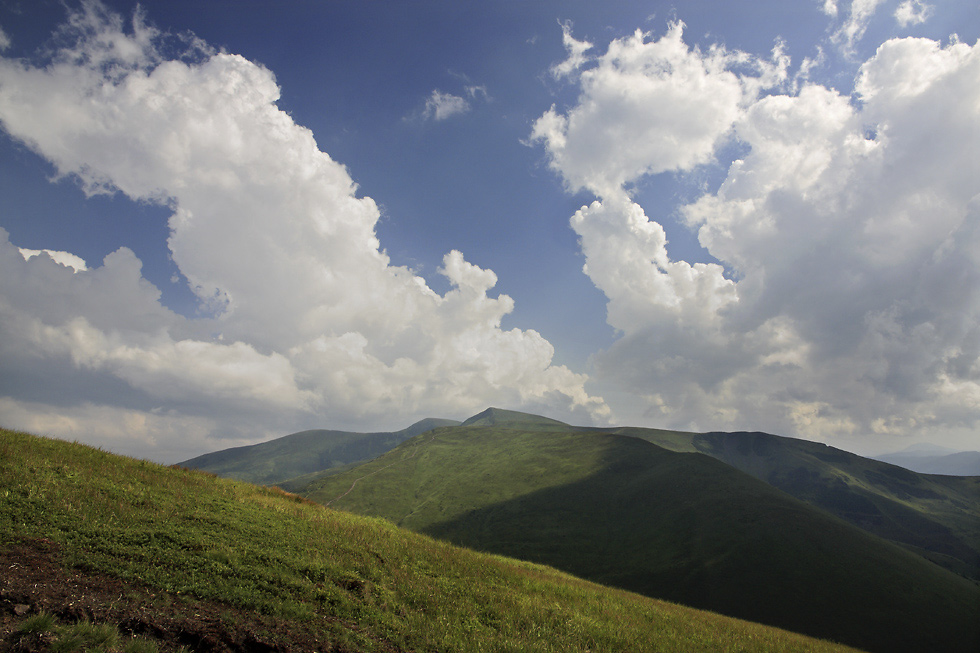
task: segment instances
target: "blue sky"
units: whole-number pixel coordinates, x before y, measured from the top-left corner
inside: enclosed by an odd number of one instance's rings
[[[309,2],[66,2],[0,2],[0,228],[6,233],[0,298],[0,423],[168,462],[317,426],[381,431],[427,416],[464,418],[490,405],[538,412],[573,422],[713,430],[755,429],[818,440],[862,452],[889,451],[920,440],[973,449],[980,415],[980,311],[978,118],[980,9],[973,3],[869,0],[777,2]]]

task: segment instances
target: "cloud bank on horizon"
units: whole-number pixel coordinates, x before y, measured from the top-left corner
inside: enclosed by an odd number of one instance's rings
[[[561,25],[568,56],[549,73],[578,94],[573,104],[540,112],[528,135],[569,192],[595,196],[569,219],[585,258],[584,272],[607,299],[607,320],[618,336],[610,347],[596,351],[587,372],[554,363],[554,346],[535,330],[500,326],[515,304],[506,294],[492,295],[498,276],[448,251],[439,270],[451,287],[441,294],[410,268],[392,264],[375,230],[382,213],[342,165],[319,148],[312,133],[279,108],[280,89],[271,71],[241,56],[220,51],[192,36],[164,34],[138,11],[131,24],[93,0],[70,13],[57,50],[41,63],[0,57],[0,126],[92,195],[116,193],[169,208],[170,255],[200,303],[198,315],[184,316],[166,307],[133,251],[122,248],[97,263],[68,252],[23,249],[0,229],[0,361],[8,378],[22,379],[21,389],[0,398],[3,425],[76,438],[123,452],[173,460],[314,426],[371,428],[381,417],[464,416],[494,404],[583,423],[621,423],[693,429],[760,429],[832,442],[870,435],[965,434],[980,426],[980,99],[980,49],[955,39],[891,38],[859,66],[852,96],[808,79],[809,59],[795,69],[780,43],[763,57],[716,45],[705,50],[688,44],[680,19],[659,36],[639,30],[599,48]],[[692,176],[735,151],[723,181],[676,210],[716,263],[672,260],[663,226],[636,200],[635,186],[655,175]],[[830,1],[822,9],[839,24],[830,39],[850,53],[881,2],[854,0],[845,13]],[[468,99],[433,90],[421,117],[439,122],[469,111]],[[895,9],[894,21],[906,25],[927,21],[933,7],[911,0]]]

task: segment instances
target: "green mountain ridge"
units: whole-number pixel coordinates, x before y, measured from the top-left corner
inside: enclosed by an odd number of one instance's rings
[[[467,547],[546,564],[595,581],[876,651],[973,651],[980,642],[980,588],[914,554],[848,524],[730,466],[700,453],[674,453],[637,437],[597,430],[522,430],[515,419],[500,427],[442,427],[410,440],[377,459],[342,474],[322,479],[302,493],[310,499],[361,514],[383,517],[398,525]]]
[[[256,651],[417,652],[556,653],[568,651],[660,651],[666,653],[797,651],[827,653],[852,649],[788,632],[664,602],[590,583],[546,567],[466,550],[396,527],[387,522],[329,509],[277,490],[119,456],[82,445],[0,429],[0,610],[0,650],[80,650],[74,634],[113,631],[129,644],[122,650],[252,652]],[[59,622],[55,630],[37,631],[46,614]],[[28,615],[15,614],[14,604],[27,605]]]
[[[371,459],[393,448],[403,441],[437,427],[460,424],[453,420],[427,418],[399,431],[389,432],[361,433],[321,429],[302,431],[254,445],[232,448],[199,456],[180,463],[182,467],[207,471],[227,478],[266,485],[280,484],[301,476],[341,470],[352,464]]]
[[[498,426],[508,428],[518,427],[528,430],[569,430],[575,428],[566,423],[545,417],[522,412],[490,407],[484,411],[463,421],[459,426]]]
[[[700,452],[732,466],[868,532],[883,537],[974,581],[980,580],[980,477],[940,477],[915,473],[819,443],[756,432],[726,433],[722,432],[700,433],[633,427],[602,428],[573,426],[547,417],[491,407],[461,423],[468,426],[492,426],[537,431],[572,431],[614,433],[638,437],[675,452]],[[181,464],[223,476],[277,486],[296,493],[328,476],[341,473],[382,454],[412,436],[437,426],[461,424],[455,421],[429,419],[393,434],[362,434],[333,431],[302,432],[257,445],[208,454]]]

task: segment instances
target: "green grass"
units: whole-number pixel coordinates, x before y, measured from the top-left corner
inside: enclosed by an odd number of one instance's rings
[[[559,487],[586,478],[602,465],[606,450],[604,439],[589,435],[474,427],[439,429],[419,436],[377,459],[342,474],[321,479],[303,490],[303,495],[312,500],[365,514],[382,517],[397,525],[417,531],[440,521],[453,518],[469,510],[510,500],[546,487]],[[340,500],[355,481],[355,490]]]
[[[36,640],[47,635],[47,642],[44,648],[52,653],[156,653],[159,649],[155,642],[140,638],[123,636],[115,625],[103,623],[97,624],[82,620],[75,623],[61,624],[55,616],[43,611],[26,618],[19,624],[12,634],[11,641],[15,650],[22,648],[25,640],[32,638]],[[30,650],[37,650],[36,645]]]
[[[465,550],[397,528],[388,522],[331,510],[277,490],[112,455],[85,446],[0,430],[0,548],[35,538],[49,538],[61,548],[66,564],[78,570],[106,574],[165,594],[175,602],[185,595],[283,619],[347,651],[398,650],[429,651],[837,651],[843,648],[780,630],[699,611],[596,585],[545,567]]]
[[[17,628],[14,633],[16,638],[20,638],[32,635],[38,635],[48,633],[52,631],[56,622],[56,618],[52,614],[45,612],[41,612],[25,619]]]
[[[58,636],[52,644],[51,649],[52,653],[70,653],[86,651],[107,653],[118,649],[122,639],[116,627],[110,624],[94,624],[86,621],[82,621],[59,629]]]
[[[429,432],[356,469],[320,481],[309,489],[307,497],[365,515],[382,516],[394,523],[465,546],[548,564],[595,581],[881,651],[974,650],[980,633],[975,617],[980,606],[980,590],[968,581],[789,496],[721,462],[696,453],[676,454],[636,438],[601,432],[460,427]]]

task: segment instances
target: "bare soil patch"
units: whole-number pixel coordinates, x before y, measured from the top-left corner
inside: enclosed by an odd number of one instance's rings
[[[0,547],[0,653],[45,651],[50,643],[43,637],[22,638],[15,642],[13,634],[26,618],[43,611],[55,615],[61,624],[82,621],[115,624],[123,635],[132,635],[155,641],[162,653],[181,650],[222,653],[293,653],[319,651],[350,653],[351,649],[337,646],[316,630],[315,625],[297,624],[221,604],[171,595],[113,577],[64,567],[59,545],[49,540],[32,538],[5,548]]]

